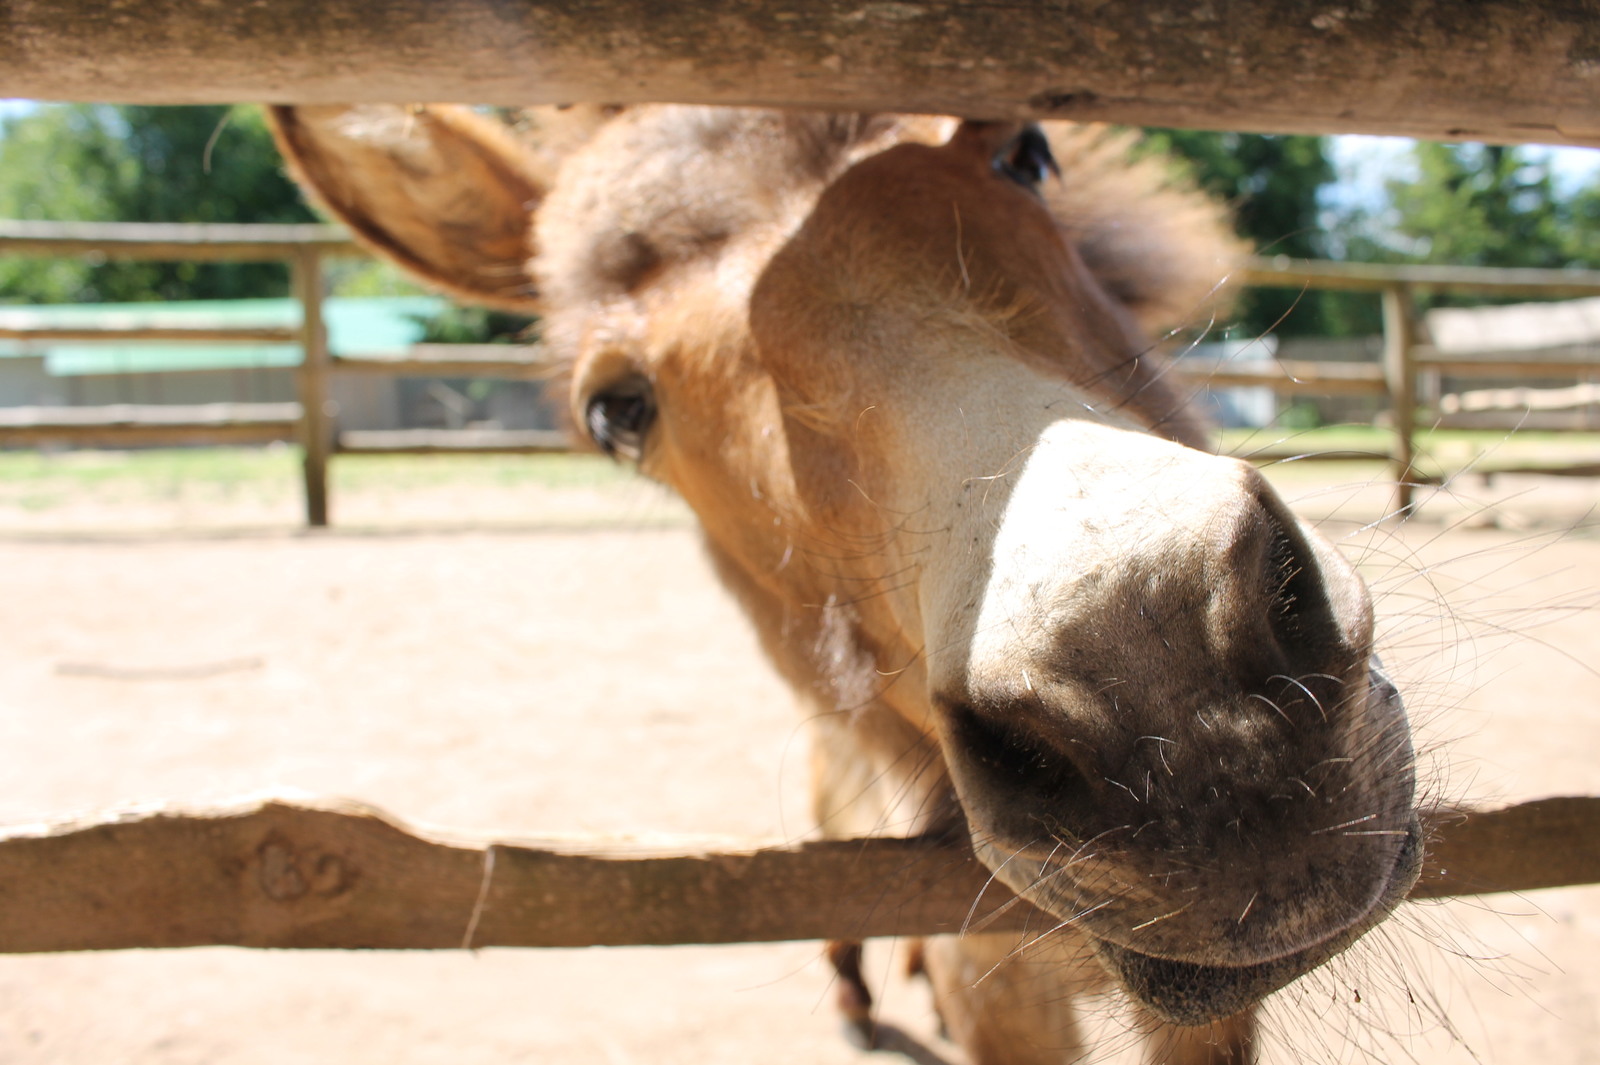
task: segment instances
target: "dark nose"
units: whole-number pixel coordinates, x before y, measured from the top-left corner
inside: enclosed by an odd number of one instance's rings
[[[1196,847],[1230,818],[1223,808],[1234,804],[1253,822],[1282,819],[1276,795],[1304,794],[1306,774],[1319,762],[1347,763],[1368,703],[1371,609],[1359,577],[1334,549],[1300,524],[1254,470],[1240,470],[1234,493],[1189,527],[1151,534],[1142,556],[1120,563],[1109,578],[1081,581],[1071,592],[1075,622],[1055,634],[1046,661],[1035,661],[1025,683],[975,682],[941,700],[950,758],[965,802],[980,804],[1001,834],[1018,840],[1053,834],[1082,839],[1117,823],[1136,824],[1158,804],[1170,837]]]
[[[1328,703],[1350,679],[1364,677],[1371,652],[1372,616],[1365,589],[1356,573],[1338,552],[1293,517],[1279,497],[1253,469],[1243,476],[1244,505],[1219,520],[1217,537],[1200,563],[1207,595],[1204,637],[1221,667],[1249,697],[1273,697],[1280,710],[1314,710],[1323,719],[1335,707]]]
[[[1300,523],[1256,471],[1241,468],[1232,497],[1220,501],[1201,523],[1159,532],[1144,531],[1147,541],[1107,577],[1082,581],[1071,590],[1075,622],[1054,635],[1054,646],[1023,691],[1014,683],[1001,690],[953,692],[948,705],[964,708],[972,730],[1005,732],[979,744],[987,751],[1033,751],[1028,763],[1064,761],[1079,775],[1092,781],[1109,774],[1125,760],[1127,745],[1138,735],[1187,731],[1192,725],[1178,708],[1269,699],[1275,714],[1299,724],[1329,723],[1331,714],[1350,711],[1341,689],[1366,680],[1373,618],[1361,579],[1335,549]]]

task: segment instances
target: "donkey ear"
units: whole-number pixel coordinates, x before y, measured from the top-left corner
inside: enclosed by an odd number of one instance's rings
[[[305,107],[273,106],[267,110],[280,149],[298,183],[363,242],[428,283],[473,302],[519,311],[537,310],[537,292],[528,264],[534,252],[532,214],[545,192],[537,162],[503,126],[468,109],[451,106],[399,106]]]

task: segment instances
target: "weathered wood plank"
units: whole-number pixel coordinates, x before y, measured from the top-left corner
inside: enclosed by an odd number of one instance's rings
[[[1525,377],[1577,378],[1600,375],[1600,359],[1549,358],[1534,352],[1524,356],[1511,355],[1497,357],[1444,355],[1432,349],[1419,347],[1415,363],[1419,370],[1436,371],[1454,376]]]
[[[439,453],[528,454],[564,453],[576,450],[571,437],[563,432],[551,430],[472,430],[401,429],[397,430],[347,430],[336,435],[335,452],[345,454],[426,454]]]
[[[1254,362],[1209,362],[1187,359],[1177,363],[1173,369],[1185,382],[1214,388],[1267,387],[1284,394],[1353,395],[1385,396],[1389,387],[1382,369],[1378,364],[1317,362],[1301,360],[1278,360]]]
[[[1515,413],[1534,411],[1567,411],[1600,403],[1600,383],[1586,382],[1574,386],[1562,388],[1541,388],[1519,387],[1480,390],[1447,394],[1439,398],[1438,408],[1441,414],[1447,415],[1471,412],[1501,411]],[[1600,373],[1600,364],[1594,369]]]
[[[295,421],[301,412],[297,403],[212,403],[193,405],[154,405],[120,404],[90,407],[20,407],[0,408],[0,427],[30,427],[97,428],[112,426],[141,425],[156,427],[182,425],[274,424]]]
[[[1558,298],[1600,295],[1600,270],[1505,268],[1340,262],[1273,257],[1252,259],[1233,279],[1243,285],[1380,292],[1398,283],[1408,286],[1474,293]]]
[[[168,223],[94,223],[0,220],[0,254],[22,256],[93,256],[106,259],[162,261],[288,261],[309,244],[331,254],[366,255],[343,230],[331,226],[311,224],[292,225]]]
[[[1487,430],[1508,434],[1536,432],[1557,433],[1600,432],[1600,418],[1584,412],[1522,411],[1481,411],[1438,415],[1430,420],[1430,426],[1438,429]],[[1472,463],[1469,472],[1478,473],[1543,472],[1566,472],[1572,475],[1574,470],[1595,468],[1593,461],[1572,465],[1559,465],[1561,459],[1554,457],[1547,463],[1525,460],[1503,465],[1491,454]]]
[[[1278,443],[1272,443],[1261,447],[1246,446],[1227,453],[1261,467],[1286,463],[1317,462],[1366,462],[1389,463],[1393,457],[1388,453],[1374,450],[1348,448],[1344,449],[1309,451]]]
[[[0,447],[34,447],[63,444],[91,448],[111,448],[173,444],[242,445],[294,440],[301,410],[298,403],[216,404],[192,405],[141,405],[121,404],[99,407],[21,407],[0,409]]]
[[[331,368],[343,372],[367,372],[404,375],[479,377],[532,380],[553,377],[557,368],[536,346],[503,344],[416,344],[403,351],[388,353],[337,355],[331,359]]]
[[[1600,797],[1548,797],[1496,810],[1447,813],[1437,816],[1423,875],[1411,894],[1412,899],[1540,889],[1600,882]]]
[[[660,101],[922,111],[991,118],[1052,117],[1269,132],[1366,132],[1441,138],[1600,144],[1600,26],[1588,2],[1330,4],[1316,0],[1238,0],[1222,5],[1173,0],[1111,5],[1095,0],[720,0],[689,4],[657,0],[599,0],[578,5],[550,0],[294,0],[196,5],[180,0],[13,0],[0,9],[0,96],[152,103],[413,101],[417,98],[506,104],[581,101]]]
[[[23,328],[0,325],[0,338],[44,343],[79,341],[128,341],[149,342],[160,341],[250,343],[296,343],[300,337],[300,330],[292,327],[183,326],[96,327],[92,326]]]
[[[0,843],[0,951],[17,952],[215,944],[316,948],[430,948],[710,943],[957,931],[988,878],[963,851],[912,841],[836,842],[757,850],[690,849],[664,852],[642,846],[587,847],[581,844],[469,845],[419,837],[373,810],[351,804],[319,808],[269,800],[219,812],[149,811],[95,824],[67,824],[14,832]],[[996,888],[984,896],[980,916],[1004,905],[1010,895]],[[1000,918],[1020,926],[1029,912],[1018,903]]]
[[[971,928],[1044,929],[1056,922],[1001,889],[963,847],[913,840],[873,839],[767,847],[570,843],[482,844],[420,836],[372,809],[353,804],[310,805],[267,799],[220,811],[148,810],[104,820],[18,828],[0,836],[0,953],[224,944],[274,948],[421,949],[503,946],[657,945],[937,934]],[[1441,819],[1415,898],[1600,882],[1600,798],[1555,798],[1495,811],[1452,814]]]

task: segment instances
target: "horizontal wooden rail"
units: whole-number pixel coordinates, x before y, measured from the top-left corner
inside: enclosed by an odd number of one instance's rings
[[[0,254],[20,256],[88,256],[120,260],[227,261],[287,261],[309,247],[328,254],[359,255],[365,253],[343,229],[315,224],[269,225],[172,223],[44,222],[0,220]]]
[[[454,453],[492,454],[530,454],[563,453],[574,450],[572,438],[564,432],[549,430],[404,429],[400,430],[346,430],[336,434],[333,451],[340,454],[431,454]]]
[[[0,338],[47,340],[232,340],[300,343],[307,354],[295,373],[303,402],[297,431],[291,435],[278,417],[258,421],[155,415],[96,419],[81,425],[25,414],[21,422],[0,423],[0,446],[67,445],[113,447],[182,443],[243,444],[295,439],[303,446],[308,521],[315,526],[327,523],[326,463],[330,454],[548,453],[569,450],[568,439],[554,433],[463,430],[337,431],[326,418],[326,371],[536,380],[551,377],[553,369],[537,347],[418,345],[404,352],[329,356],[321,323],[321,256],[365,253],[342,230],[320,225],[238,226],[0,221],[0,254],[96,256],[121,259],[278,260],[291,262],[307,326],[295,329],[218,326],[2,328]],[[1402,507],[1408,501],[1409,483],[1423,478],[1414,467],[1414,378],[1422,370],[1460,375],[1591,375],[1592,365],[1569,359],[1491,359],[1444,355],[1415,343],[1409,321],[1410,292],[1418,287],[1537,296],[1582,296],[1600,293],[1600,271],[1515,270],[1321,262],[1277,258],[1252,260],[1237,278],[1245,284],[1362,290],[1381,294],[1385,304],[1386,355],[1383,366],[1283,360],[1253,364],[1185,362],[1173,372],[1193,385],[1215,387],[1269,387],[1280,393],[1363,395],[1387,400],[1394,420],[1395,445],[1390,456]],[[1248,457],[1257,462],[1384,458],[1366,453],[1307,454],[1276,447]]]
[[[719,943],[936,934],[973,930],[1044,930],[1057,922],[1010,895],[963,847],[904,839],[836,841],[772,847],[576,842],[472,843],[420,835],[373,809],[349,803],[312,805],[269,799],[218,811],[151,810],[102,820],[11,829],[0,836],[0,953],[218,945],[283,948],[422,949]],[[1494,811],[1454,813],[1439,818],[1414,899],[1600,882],[1600,798],[1552,798]]]
[[[64,444],[75,446],[112,448],[169,444],[243,445],[293,440],[302,414],[299,403],[220,403],[197,405],[140,405],[122,404],[99,407],[26,407],[0,408],[0,447],[34,447]]]
[[[1429,420],[1430,427],[1441,429],[1492,431],[1506,434],[1532,432],[1557,433],[1600,433],[1600,420],[1579,412],[1523,411],[1479,412],[1438,414]],[[1559,465],[1541,465],[1536,461],[1495,459],[1491,450],[1472,463],[1470,472],[1489,475],[1504,473],[1560,473],[1570,476],[1588,475],[1597,465],[1594,461],[1573,463],[1569,460]]]
[[[1564,411],[1600,403],[1600,384],[1586,383],[1564,388],[1539,389],[1524,387],[1479,390],[1442,396],[1438,405],[1440,413],[1445,415],[1468,412],[1511,411]]]
[[[297,343],[301,337],[300,330],[292,327],[170,326],[153,326],[101,327],[94,326],[66,327],[13,328],[0,325],[0,339],[42,342],[101,341],[135,341],[140,342],[163,341],[245,343]]]
[[[1582,478],[1600,477],[1600,462],[1576,463],[1567,463],[1559,465],[1546,465],[1535,463],[1508,463],[1474,465],[1473,472],[1480,474],[1487,480],[1500,475],[1528,475]],[[1476,425],[1463,425],[1462,428],[1501,428],[1497,426],[1480,423]]]
[[[1558,298],[1600,295],[1600,271],[1520,268],[1505,268],[1357,263],[1281,258],[1255,258],[1234,277],[1239,284],[1264,287],[1288,287],[1378,292],[1399,285],[1498,295],[1523,295]]]
[[[1277,360],[1245,363],[1235,362],[1204,362],[1188,359],[1178,363],[1174,369],[1184,379],[1192,384],[1215,388],[1268,387],[1279,393],[1333,395],[1386,395],[1387,387],[1382,368],[1375,364]]]
[[[1573,378],[1600,375],[1600,358],[1587,359],[1535,357],[1523,358],[1502,356],[1494,358],[1446,355],[1419,346],[1415,361],[1418,370],[1435,371],[1453,376],[1489,376]]]
[[[855,0],[722,0],[664,4],[655,0],[451,0],[384,0],[304,0],[196,5],[185,0],[9,0],[0,39],[0,96],[153,103],[452,101],[498,104],[653,101],[943,113],[983,118],[1051,117],[1230,130],[1408,135],[1437,139],[1600,144],[1600,92],[1590,4],[1556,0],[1490,4],[1330,4],[1315,0],[1231,0],[1223,5],[1171,0],[1109,5],[1098,0],[927,0],[866,3]]]
[[[507,344],[417,344],[399,353],[334,355],[329,366],[338,371],[449,377],[490,377],[502,379],[545,379],[555,374],[555,365],[535,347]]]
[[[1309,462],[1393,462],[1392,452],[1352,448],[1309,451],[1289,444],[1272,443],[1261,447],[1246,446],[1240,450],[1227,453],[1235,457],[1259,466]]]

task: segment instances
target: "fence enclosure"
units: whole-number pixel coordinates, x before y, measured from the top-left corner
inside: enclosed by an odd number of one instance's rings
[[[436,948],[703,943],[1045,929],[1054,923],[998,886],[964,846],[890,838],[727,851],[693,846],[649,854],[594,845],[463,845],[424,838],[368,808],[269,801],[227,811],[162,810],[0,832],[0,953],[228,944],[263,947]],[[329,523],[328,462],[340,453],[559,452],[569,444],[557,433],[423,430],[337,432],[328,397],[332,374],[363,373],[536,378],[546,369],[527,348],[417,345],[399,357],[333,357],[323,317],[324,259],[365,253],[339,231],[323,226],[67,225],[0,222],[0,254],[287,262],[303,318],[298,328],[0,329],[0,339],[289,341],[301,347],[294,403],[0,409],[0,444],[98,446],[296,441],[302,446],[307,524]],[[1241,279],[1245,284],[1350,289],[1380,294],[1384,315],[1384,357],[1376,364],[1284,360],[1258,364],[1184,363],[1177,369],[1198,386],[1270,388],[1281,394],[1339,394],[1375,397],[1387,406],[1394,436],[1388,458],[1405,504],[1415,477],[1418,382],[1431,374],[1600,374],[1596,362],[1468,359],[1443,355],[1418,343],[1413,293],[1420,288],[1548,297],[1600,295],[1600,272],[1381,267],[1273,260],[1253,262]],[[1443,811],[1430,827],[1429,863],[1412,897],[1436,897],[1600,882],[1600,809],[1600,798],[1550,798],[1496,811]]]
[[[227,327],[55,328],[0,328],[0,339],[71,340],[181,340],[247,343],[292,342],[304,353],[295,372],[297,403],[0,409],[0,445],[31,446],[60,443],[97,447],[162,444],[247,444],[294,440],[302,447],[306,523],[322,527],[329,523],[328,462],[336,454],[413,453],[542,453],[568,450],[569,441],[557,432],[470,430],[337,431],[328,393],[331,374],[350,373],[536,379],[548,373],[534,349],[484,345],[415,345],[402,356],[334,356],[329,351],[324,320],[323,261],[330,256],[361,256],[366,252],[339,229],[316,225],[230,226],[0,222],[0,254],[203,261],[279,261],[288,264],[302,319],[298,328]],[[1386,406],[1394,437],[1387,457],[1404,507],[1419,476],[1415,468],[1419,382],[1436,405],[1438,376],[1589,377],[1568,397],[1534,396],[1533,401],[1586,403],[1600,383],[1600,359],[1485,359],[1446,355],[1418,342],[1415,296],[1418,289],[1546,298],[1600,296],[1600,271],[1576,271],[1375,265],[1271,259],[1253,261],[1238,280],[1243,285],[1359,291],[1379,295],[1383,309],[1383,355],[1378,364],[1280,360],[1252,365],[1182,362],[1176,369],[1198,387],[1268,387],[1280,394],[1334,394],[1374,397]],[[1255,456],[1264,460],[1282,456],[1270,449]]]
[[[335,453],[549,452],[569,449],[564,434],[538,431],[441,433],[429,430],[336,432],[329,394],[330,375],[340,372],[534,379],[546,371],[528,349],[484,345],[414,346],[404,358],[331,355],[324,318],[324,260],[330,256],[360,256],[366,253],[339,229],[317,225],[182,225],[127,223],[66,224],[0,221],[0,254],[42,256],[97,256],[109,259],[284,262],[290,268],[292,293],[302,310],[298,327],[0,328],[0,339],[43,340],[169,340],[235,343],[290,342],[303,352],[295,371],[296,403],[174,405],[119,405],[96,408],[0,408],[0,445],[25,446],[64,444],[94,447],[143,446],[163,444],[253,444],[292,440],[302,448],[305,509],[308,526],[328,525],[328,461]]]

